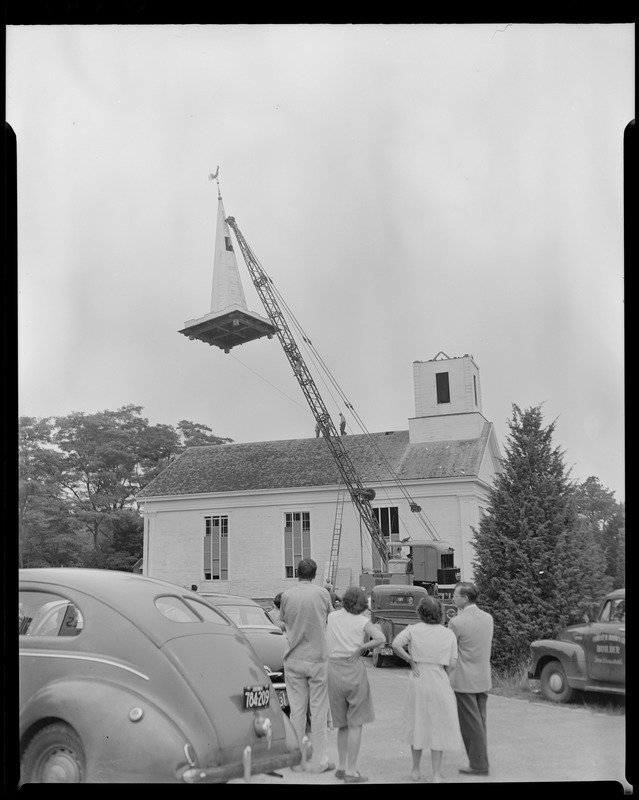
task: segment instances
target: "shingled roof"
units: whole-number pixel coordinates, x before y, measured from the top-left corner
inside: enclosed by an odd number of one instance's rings
[[[338,485],[340,476],[328,446],[321,438],[215,445],[189,448],[137,495],[141,498]],[[403,481],[436,479],[478,475],[490,433],[490,424],[485,422],[481,437],[474,439],[410,444],[408,431],[348,435],[342,440],[363,484],[392,480],[396,477]]]

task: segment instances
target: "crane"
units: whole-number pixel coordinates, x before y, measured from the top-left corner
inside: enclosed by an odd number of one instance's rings
[[[370,535],[372,541],[385,568],[389,555],[386,542],[370,502],[375,496],[374,490],[365,487],[334,424],[281,309],[270,280],[238,227],[234,217],[230,216],[225,220],[234,232],[255,287],[261,299],[271,323],[276,329],[276,334],[290,363],[322,434],[331,452],[342,479]],[[335,577],[330,568],[331,578]]]
[[[375,498],[375,490],[364,487],[341,436],[338,432],[292,333],[278,301],[271,281],[240,230],[234,217],[230,216],[225,220],[234,233],[256,290],[308,403],[318,426],[330,450],[343,482],[370,536],[372,542],[379,555],[384,572],[388,569],[391,553],[370,501]],[[452,549],[443,542],[434,530],[429,529],[429,534],[434,541],[432,547],[437,559],[430,570],[432,577],[428,582],[434,586],[437,582],[437,570],[441,565],[442,554],[452,553]],[[328,581],[335,585],[341,530],[341,519],[335,523],[329,561]],[[407,495],[411,512],[420,512],[421,508]]]

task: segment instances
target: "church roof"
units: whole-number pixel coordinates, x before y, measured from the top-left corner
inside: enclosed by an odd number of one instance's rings
[[[328,446],[321,438],[315,438],[248,443],[234,443],[190,448],[183,453],[138,494],[138,498],[312,487],[331,486],[340,484],[340,475]],[[489,440],[491,425],[485,422],[480,438],[410,444],[408,431],[347,435],[342,440],[362,482],[367,485],[385,481],[431,480],[477,476]]]

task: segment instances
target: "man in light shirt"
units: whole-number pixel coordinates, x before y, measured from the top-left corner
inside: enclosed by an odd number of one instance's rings
[[[312,757],[307,767],[308,771],[321,773],[335,770],[335,764],[329,761],[327,753],[329,704],[327,681],[327,669],[328,655],[326,639],[326,627],[328,615],[333,611],[329,592],[322,586],[313,584],[317,570],[316,562],[311,559],[302,559],[297,566],[298,583],[282,594],[280,609],[282,622],[285,626],[289,645],[284,657],[285,678],[291,711],[291,722],[301,744],[306,731],[307,709],[310,704]]]

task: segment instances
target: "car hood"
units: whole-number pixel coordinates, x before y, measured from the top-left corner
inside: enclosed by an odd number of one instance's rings
[[[592,626],[585,623],[578,623],[561,629],[557,634],[556,639],[562,641],[572,641],[577,637],[582,637]]]

